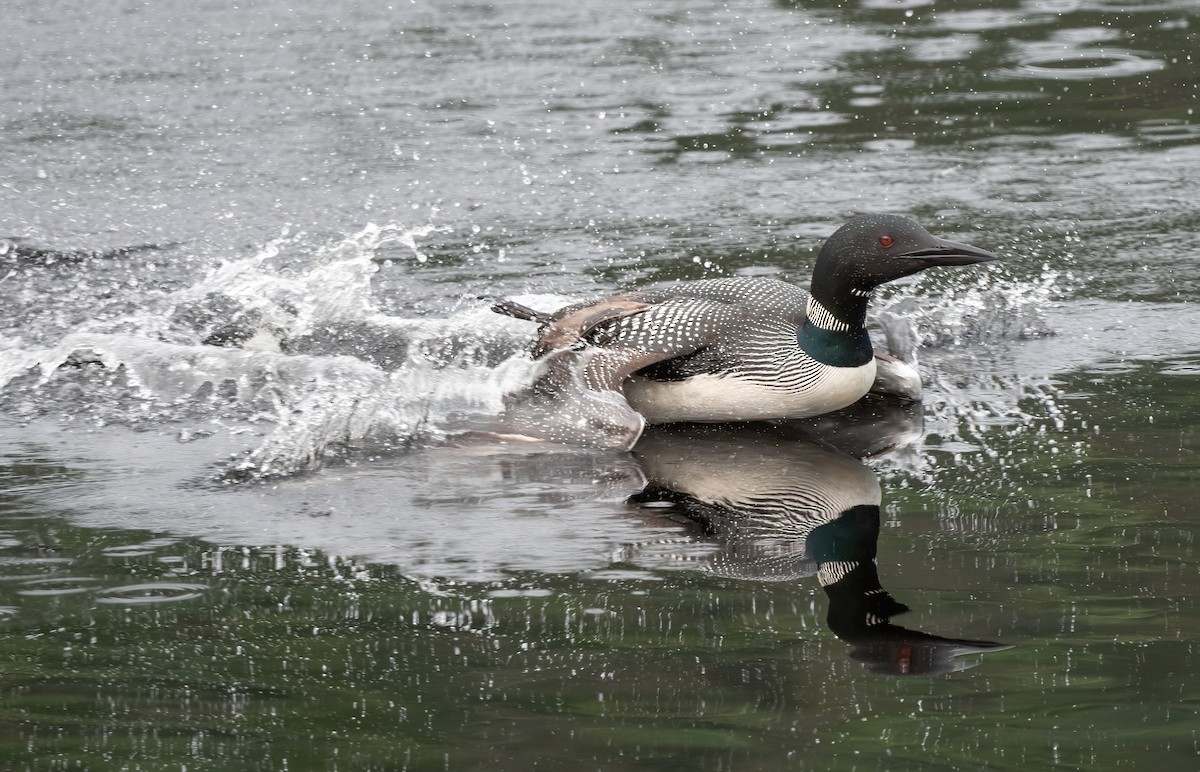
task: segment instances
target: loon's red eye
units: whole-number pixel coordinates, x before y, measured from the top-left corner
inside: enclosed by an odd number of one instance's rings
[[[879,242],[882,246],[886,248],[892,246],[894,241],[892,237],[888,235],[884,235],[879,238]]]

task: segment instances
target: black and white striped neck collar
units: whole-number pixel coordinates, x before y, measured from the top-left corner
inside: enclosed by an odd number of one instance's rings
[[[838,318],[822,304],[810,295],[807,302],[806,313],[808,322],[824,330],[836,332],[846,332],[852,330],[852,325]]]

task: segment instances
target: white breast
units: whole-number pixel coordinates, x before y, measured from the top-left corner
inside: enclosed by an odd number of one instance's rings
[[[873,358],[862,366],[849,368],[820,366],[800,388],[786,388],[740,377],[736,374],[698,375],[679,381],[655,381],[639,377],[631,378],[625,385],[625,395],[630,405],[645,417],[648,423],[745,421],[809,417],[826,413],[851,405],[865,395],[871,387],[876,373],[876,362]]]

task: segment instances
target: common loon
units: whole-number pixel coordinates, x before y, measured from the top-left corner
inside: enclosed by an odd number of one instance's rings
[[[808,292],[782,281],[759,278],[729,278],[694,281],[573,304],[547,315],[506,299],[492,306],[496,312],[542,324],[533,351],[534,358],[552,360],[556,351],[587,351],[588,356],[579,358],[578,376],[587,390],[620,394],[647,423],[744,421],[802,418],[831,412],[853,404],[871,390],[879,368],[865,325],[867,305],[876,286],[932,267],[965,265],[997,259],[991,252],[934,236],[909,217],[871,213],[855,217],[830,236],[819,252]],[[919,378],[912,368],[882,354],[883,366],[917,379],[915,396],[919,396]],[[550,368],[548,374],[562,379],[563,368]]]

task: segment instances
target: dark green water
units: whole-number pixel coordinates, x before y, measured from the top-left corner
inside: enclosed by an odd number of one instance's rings
[[[1146,365],[1104,380],[1114,388],[1096,394],[1094,373],[1063,378],[1061,387],[1088,398],[1089,415],[1127,416],[1096,433],[1072,410],[1058,429],[1053,415],[1033,409],[1037,431],[1014,436],[1002,429],[984,432],[997,459],[945,461],[929,483],[885,485],[877,573],[884,588],[912,610],[892,621],[936,635],[1006,641],[1014,648],[965,658],[976,667],[950,675],[879,675],[851,656],[852,646],[832,635],[825,620],[830,604],[815,578],[773,582],[721,577],[693,569],[648,572],[622,559],[585,571],[514,571],[498,582],[412,579],[393,566],[364,564],[297,547],[231,547],[144,530],[83,528],[39,502],[59,485],[86,488],[89,475],[27,449],[9,470],[5,510],[4,754],[24,764],[212,768],[695,768],[700,769],[1002,767],[1186,768],[1197,752],[1197,529],[1192,510],[1200,437],[1200,407],[1177,384],[1195,357],[1163,367]],[[601,516],[616,521],[645,511],[613,503]],[[136,588],[166,581],[187,587]]]
[[[1194,2],[663,2],[315,4],[297,9],[269,0],[236,9],[218,3],[14,4],[0,30],[0,305],[0,767],[16,769],[571,769],[590,770],[965,769],[1192,769],[1200,756],[1200,552],[1195,502],[1200,463],[1200,321],[1197,302],[1199,13]],[[918,360],[928,390],[923,405],[791,428],[723,427],[650,437],[631,453],[458,438],[531,376],[523,352],[533,329],[489,313],[480,296],[527,296],[547,303],[681,278],[763,274],[805,283],[819,241],[855,211],[912,213],[936,232],[1001,252],[1002,264],[929,276],[884,291],[872,310],[876,341]]]

